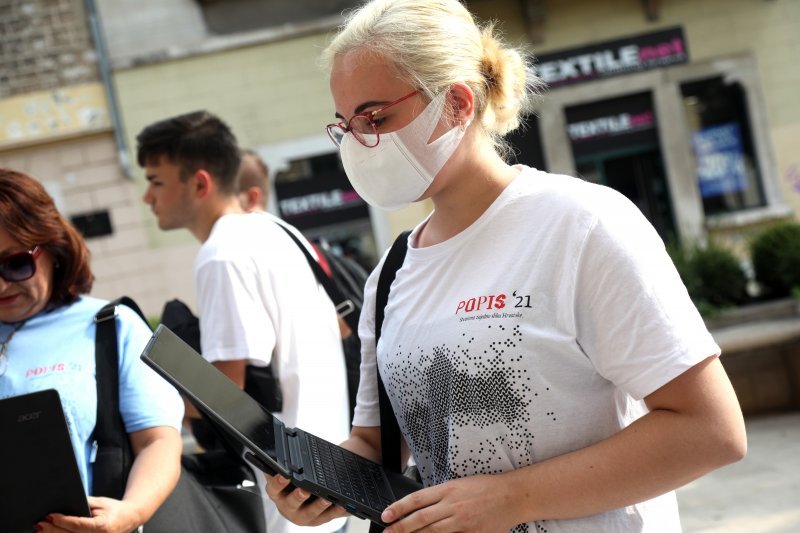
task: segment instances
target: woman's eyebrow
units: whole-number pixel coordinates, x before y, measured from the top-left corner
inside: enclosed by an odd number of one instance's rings
[[[366,109],[370,107],[384,105],[390,101],[367,101],[357,106],[354,111],[354,115],[360,114]],[[346,120],[344,116],[343,116],[337,112],[334,117],[344,120]]]

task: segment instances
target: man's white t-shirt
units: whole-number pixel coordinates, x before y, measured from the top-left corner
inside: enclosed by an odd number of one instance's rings
[[[216,221],[208,238],[202,245],[194,264],[194,278],[200,322],[202,354],[208,361],[248,360],[251,365],[266,366],[270,363],[280,382],[283,399],[283,410],[275,414],[289,427],[297,427],[335,443],[346,440],[349,429],[349,421],[346,373],[339,328],[334,306],[316,279],[303,253],[278,224],[284,224],[304,241],[300,233],[268,213],[227,214]],[[272,533],[307,530],[294,525],[280,515],[271,500],[264,498],[268,530]],[[333,531],[342,527],[343,519],[321,526],[315,531]],[[264,496],[264,477],[258,471],[256,476]]]
[[[642,399],[702,360],[719,353],[654,229],[632,203],[613,189],[524,167],[520,174],[470,227],[442,243],[424,248],[414,247],[422,223],[411,233],[406,259],[393,282],[378,349],[380,370],[399,424],[427,486],[460,477],[509,471],[591,445],[616,433],[648,411]],[[545,521],[517,526],[513,532],[584,532],[680,531],[680,526],[674,492],[643,503],[581,519]],[[382,260],[367,283],[360,326],[364,358],[354,426],[380,426],[375,374],[374,331],[375,291]]]

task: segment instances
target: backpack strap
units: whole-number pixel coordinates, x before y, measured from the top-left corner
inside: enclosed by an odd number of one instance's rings
[[[95,453],[92,488],[92,495],[121,499],[124,493],[133,456],[130,444],[119,409],[119,361],[116,319],[118,305],[126,305],[138,313],[144,321],[144,315],[136,303],[128,297],[121,297],[107,304],[97,312],[94,319],[96,324],[95,357],[96,363],[97,407],[96,423],[93,434]]]
[[[355,309],[355,304],[349,299],[344,296],[324,270],[317,260],[313,257],[307,248],[293,232],[287,227],[282,224],[276,222],[291,238],[298,246],[304,255],[317,280],[323,287],[331,300],[334,304],[338,314],[355,333],[358,329],[357,317],[353,312]]]
[[[383,383],[376,360],[376,369],[378,388],[381,429],[381,454],[382,464],[388,469],[395,472],[401,472],[401,432]],[[377,360],[377,346],[381,333],[383,320],[391,285],[404,261],[407,250],[407,242],[410,230],[400,234],[394,242],[385,260],[379,276],[376,295],[375,322],[375,336],[376,358]],[[381,533],[384,528],[375,523],[370,523],[369,533]]]
[[[376,357],[378,341],[381,335],[385,309],[387,304],[391,285],[395,278],[398,270],[402,267],[407,251],[407,242],[410,230],[400,234],[394,242],[383,265],[378,279],[375,314],[375,335]],[[377,372],[381,429],[382,465],[395,472],[401,472],[400,438],[401,434],[397,420],[393,411],[380,374],[379,368]]]

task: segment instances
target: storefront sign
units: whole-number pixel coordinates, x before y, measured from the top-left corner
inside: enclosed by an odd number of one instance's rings
[[[280,217],[300,229],[315,228],[369,217],[369,208],[362,198],[355,192],[343,172],[328,172],[313,175],[303,180],[283,182],[276,180],[275,187]]]
[[[340,189],[319,192],[282,200],[279,203],[279,207],[282,214],[286,217],[292,217],[303,216],[321,212],[343,209],[351,207],[355,205],[363,205],[363,201],[354,190],[346,191]]]
[[[589,156],[611,151],[658,144],[657,125],[651,93],[643,92],[564,108],[567,125],[567,133],[575,157]]]
[[[654,119],[654,115],[652,111],[645,111],[637,114],[626,113],[622,113],[615,115],[605,116],[568,125],[568,134],[572,142],[579,142],[594,139],[598,137],[619,135],[630,133],[641,130],[653,128],[655,123]]]
[[[550,88],[595,80],[623,74],[626,74],[688,62],[688,50],[682,27],[677,27],[655,32],[537,56],[537,73]]]
[[[697,162],[697,173],[702,197],[713,197],[746,189],[746,175],[744,157],[739,127],[737,123],[729,123],[721,125],[714,126],[697,131],[693,135],[693,148]]]

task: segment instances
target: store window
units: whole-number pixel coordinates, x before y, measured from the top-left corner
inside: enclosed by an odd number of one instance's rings
[[[335,224],[368,217],[369,213],[367,205],[353,189],[346,177],[337,154],[331,153],[290,161],[288,170],[276,173],[275,188],[280,217],[302,230]]]
[[[504,139],[509,146],[510,152],[508,159],[511,164],[523,164],[537,169],[547,171],[547,166],[542,145],[540,129],[538,117],[534,115],[529,115],[522,118],[520,127],[508,134]]]
[[[666,168],[662,155],[658,134],[657,119],[651,93],[644,92],[566,107],[564,111],[570,143],[577,173],[582,179],[611,187],[628,197],[645,215],[663,239],[668,240],[676,234],[676,230],[667,180]]]
[[[301,230],[307,238],[325,240],[335,252],[350,256],[370,271],[377,260],[377,251],[370,221],[369,207],[363,199],[355,192],[345,174],[338,153],[330,153],[290,160],[287,169],[276,173],[274,181],[275,194],[280,217]]]
[[[746,94],[744,88],[737,82],[729,82],[720,76],[702,80],[683,83],[681,87],[684,107],[691,135],[692,150],[695,156],[696,173],[705,215],[721,214],[764,206],[766,202],[750,124]]]

